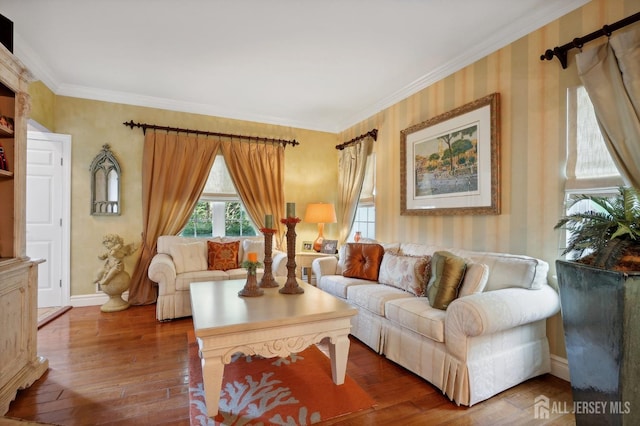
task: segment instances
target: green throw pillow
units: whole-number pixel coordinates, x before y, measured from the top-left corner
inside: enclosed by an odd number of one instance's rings
[[[427,293],[429,302],[432,307],[443,310],[446,310],[449,304],[458,297],[459,288],[463,280],[466,269],[466,260],[447,251],[438,251],[433,254],[431,262],[431,268],[432,274],[428,286]]]

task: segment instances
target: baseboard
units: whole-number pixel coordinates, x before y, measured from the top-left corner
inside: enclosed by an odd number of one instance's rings
[[[83,295],[71,296],[70,301],[71,306],[76,307],[81,307],[102,305],[109,300],[109,296],[102,292],[94,294],[87,294]],[[128,290],[121,295],[124,300],[128,300]]]
[[[568,363],[567,359],[552,354],[550,355],[551,363],[551,374],[564,380],[570,381],[570,375],[569,370]]]

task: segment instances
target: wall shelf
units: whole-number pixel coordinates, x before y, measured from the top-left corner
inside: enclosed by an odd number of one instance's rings
[[[13,137],[14,133],[14,130],[4,125],[0,124],[0,138],[9,137]]]

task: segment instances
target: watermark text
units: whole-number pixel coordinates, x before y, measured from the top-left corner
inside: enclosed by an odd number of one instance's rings
[[[631,411],[631,403],[628,401],[575,401],[571,402],[563,401],[553,401],[544,395],[538,395],[534,401],[534,419],[549,419],[550,415],[574,414],[589,414],[593,415],[606,414],[629,414]]]

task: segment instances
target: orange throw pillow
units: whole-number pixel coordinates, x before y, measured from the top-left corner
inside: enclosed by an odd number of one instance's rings
[[[207,241],[208,251],[208,270],[220,270],[224,271],[238,268],[238,263],[239,241],[228,242],[224,243]]]
[[[360,243],[347,243],[345,251],[345,259],[343,271],[343,276],[348,277],[359,278],[374,281],[378,280],[379,269],[384,253],[384,249],[380,244]]]

